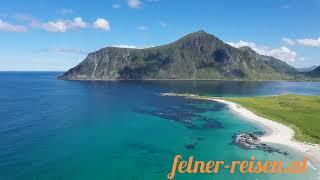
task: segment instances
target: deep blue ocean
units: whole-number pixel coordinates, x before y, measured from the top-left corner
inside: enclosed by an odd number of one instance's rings
[[[186,159],[191,156],[198,160],[249,160],[250,155],[262,160],[282,160],[289,163],[292,159],[303,159],[299,154],[285,147],[274,146],[277,150],[269,152],[257,149],[253,150],[245,150],[233,143],[234,135],[241,132],[264,133],[263,129],[233,114],[222,104],[206,101],[187,99],[180,97],[164,97],[159,94],[164,92],[189,93],[217,96],[254,96],[290,93],[320,95],[320,83],[310,82],[285,82],[203,81],[64,81],[55,79],[62,72],[0,72],[0,180],[52,180],[142,180],[165,179],[170,171],[174,156],[180,154]],[[231,175],[223,171],[219,174],[191,175],[176,175],[176,179],[282,179],[317,179],[316,173],[310,167],[306,175],[264,174],[257,175],[236,173]]]

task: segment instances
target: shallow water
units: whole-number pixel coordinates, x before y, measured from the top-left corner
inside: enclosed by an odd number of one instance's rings
[[[165,179],[171,169],[173,158],[176,154],[181,154],[186,160],[190,155],[199,160],[248,160],[253,154],[257,159],[266,160],[282,160],[288,162],[294,159],[303,159],[300,155],[284,147],[280,149],[290,154],[285,155],[275,152],[270,153],[259,150],[244,150],[232,143],[234,134],[242,132],[249,132],[258,133],[263,131],[260,127],[244,120],[229,112],[224,105],[218,103],[187,99],[180,97],[163,97],[158,94],[162,92],[191,93],[204,95],[223,96],[249,96],[291,93],[320,95],[320,83],[300,82],[238,82],[216,81],[114,81],[110,82],[62,81],[54,79],[60,74],[53,72],[0,72],[0,180],[23,179],[67,179]],[[223,172],[216,175],[212,174],[200,175],[177,175],[175,179],[315,179],[316,173],[309,167],[307,175],[253,175],[237,173],[233,175]]]

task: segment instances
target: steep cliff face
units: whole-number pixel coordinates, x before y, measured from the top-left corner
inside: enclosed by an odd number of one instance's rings
[[[85,60],[59,77],[60,79],[73,80],[98,80],[121,79],[257,79],[262,79],[266,80],[275,79],[285,79],[290,78],[290,74],[297,73],[297,70],[280,60],[270,57],[260,55],[248,47],[236,48],[229,46],[214,36],[203,31],[199,31],[190,34],[170,44],[161,46],[144,49],[131,49],[111,47],[104,48],[89,54]]]

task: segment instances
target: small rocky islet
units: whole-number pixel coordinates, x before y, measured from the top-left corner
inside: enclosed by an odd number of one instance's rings
[[[241,148],[249,150],[257,149],[260,150],[270,153],[278,153],[284,155],[288,155],[288,152],[286,152],[276,148],[274,148],[260,141],[259,135],[258,135],[251,133],[240,133],[233,136],[233,144],[234,144]]]

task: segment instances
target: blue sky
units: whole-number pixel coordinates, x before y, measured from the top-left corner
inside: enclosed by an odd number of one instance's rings
[[[296,67],[305,67],[320,64],[320,0],[244,0],[240,1],[230,0],[203,0],[195,1],[187,0],[183,1],[165,0],[96,0],[86,1],[30,0],[26,1],[16,0],[0,0],[0,70],[57,70],[65,71],[77,64],[84,59],[87,53],[108,46],[125,46],[142,48],[169,43],[186,34],[202,29],[212,34],[236,47],[249,46],[261,54],[274,56],[283,60]]]

